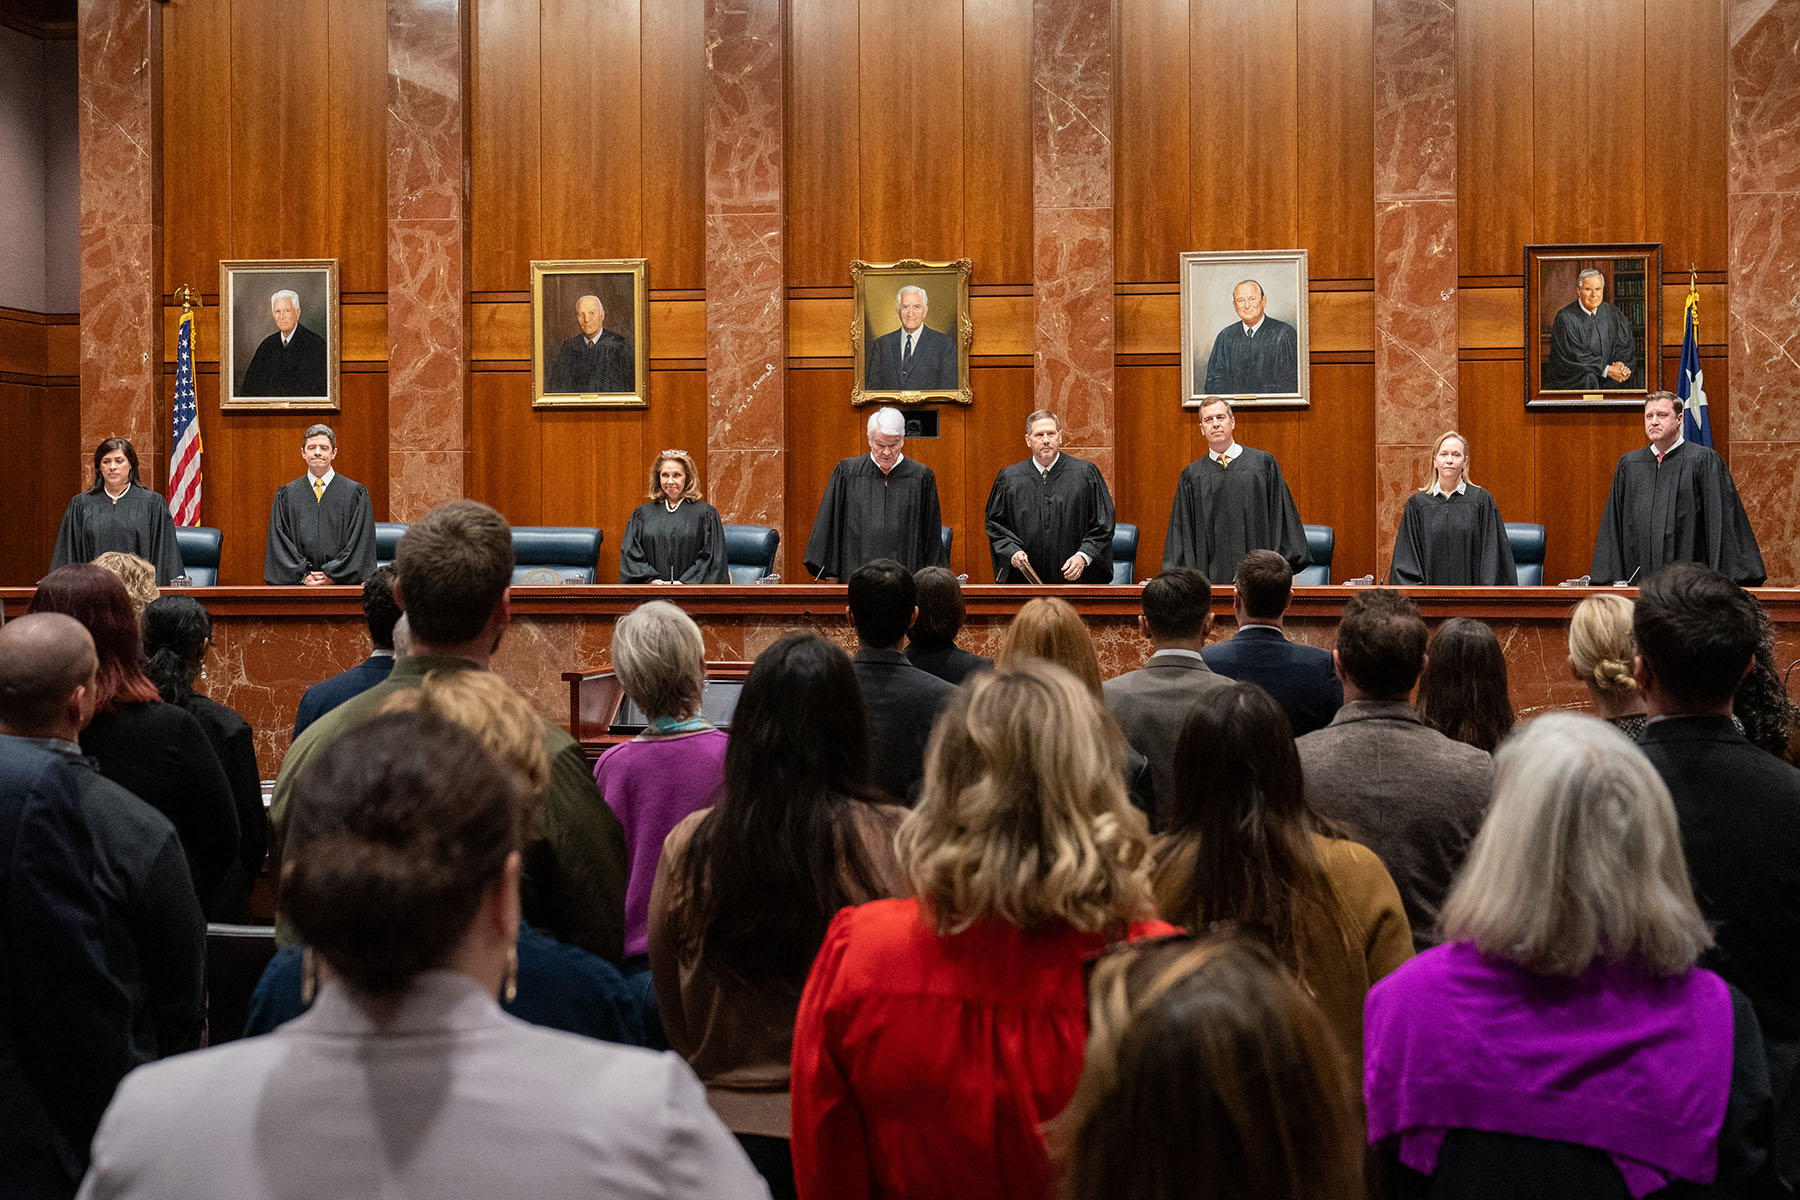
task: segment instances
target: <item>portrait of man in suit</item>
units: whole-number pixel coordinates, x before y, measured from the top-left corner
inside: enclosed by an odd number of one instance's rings
[[[896,311],[901,327],[871,340],[865,366],[865,391],[925,391],[948,390],[957,388],[957,351],[951,336],[926,324],[930,298],[925,289],[914,284],[901,287],[896,295]]]
[[[937,261],[910,258],[889,262],[851,261],[851,279],[854,301],[848,349],[855,367],[852,404],[898,400],[904,405],[946,400],[964,404],[971,403],[968,351],[970,342],[969,291],[972,260]]]

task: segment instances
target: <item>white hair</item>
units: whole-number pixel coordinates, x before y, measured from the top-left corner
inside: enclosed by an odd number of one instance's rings
[[[896,305],[897,309],[903,305],[905,293],[916,292],[920,295],[922,303],[928,310],[929,304],[929,298],[925,289],[917,285],[906,285],[899,289],[896,295]]]
[[[302,306],[297,292],[291,289],[282,289],[272,294],[270,300],[271,310],[279,300],[285,297],[292,301],[294,307],[299,310]]]
[[[1590,267],[1579,272],[1577,279],[1577,287],[1579,288],[1582,280],[1590,276],[1601,278],[1604,284],[1604,276],[1602,272],[1597,269]]]
[[[903,414],[897,409],[892,407],[881,407],[870,415],[866,424],[867,436],[872,437],[878,433],[888,436],[905,436],[905,422]]]
[[[580,304],[586,300],[594,300],[597,306],[604,312],[604,304],[598,296],[594,294],[586,294],[578,298],[577,303],[577,310],[579,310]]]

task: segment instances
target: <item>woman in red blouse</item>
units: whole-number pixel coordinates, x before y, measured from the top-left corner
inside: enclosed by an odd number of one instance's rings
[[[916,898],[874,902],[838,912],[814,963],[800,1006],[794,1039],[792,1148],[799,1195],[805,1198],[1047,1198],[1053,1178],[1038,1127],[1066,1106],[1080,1074],[1086,1034],[1082,965],[1112,941],[1173,931],[1154,917],[1146,870],[1148,835],[1142,816],[1128,805],[1120,771],[1124,743],[1087,689],[1068,672],[1047,662],[1024,660],[971,678],[939,719],[929,745],[922,797],[897,834],[898,855]]]

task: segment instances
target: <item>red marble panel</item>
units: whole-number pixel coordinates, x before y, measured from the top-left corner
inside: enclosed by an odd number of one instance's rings
[[[786,341],[783,218],[779,212],[755,214],[712,214],[707,217],[707,317],[708,449],[777,449],[783,445]]]
[[[1800,191],[1800,70],[1796,70],[1796,45],[1800,43],[1800,6],[1766,0],[1727,0],[1728,70],[1728,190],[1733,193]]]
[[[468,454],[462,451],[438,451],[395,450],[389,452],[389,520],[410,523],[438,504],[466,495],[464,475]]]
[[[463,393],[467,350],[462,313],[464,227],[459,219],[410,219],[393,216],[393,209],[406,203],[391,203],[388,227],[388,345],[390,448],[411,451],[457,451],[465,446]]]
[[[1800,442],[1747,442],[1734,438],[1729,449],[1731,470],[1764,558],[1768,586],[1784,587],[1800,585]]]
[[[783,162],[783,32],[779,0],[706,0],[704,17],[707,60],[706,137],[707,213],[775,213],[781,206]]]
[[[139,0],[96,0],[80,5],[78,22],[79,126],[82,220],[98,225],[148,224],[153,216],[157,164],[155,160],[155,80],[160,38],[159,6]]]
[[[212,652],[208,657],[197,690],[240,713],[254,730],[257,764],[263,778],[273,778],[288,747],[300,700],[307,687],[365,660],[371,646],[365,622],[358,616],[330,617],[320,616],[301,619],[215,619]]]
[[[463,157],[462,70],[458,7],[428,0],[387,0],[388,183],[390,220],[460,220],[462,215]]]
[[[708,494],[725,522],[770,525],[781,533],[781,542],[776,572],[789,577],[781,561],[791,561],[799,571],[800,547],[793,546],[785,521],[784,491],[785,485],[785,450],[733,450],[712,448],[708,452]]]
[[[1384,581],[1391,566],[1393,545],[1398,530],[1400,516],[1406,500],[1420,485],[1420,464],[1429,453],[1430,445],[1428,441],[1423,445],[1377,445],[1376,450],[1376,541],[1377,561],[1375,575],[1377,581]]]
[[[1375,197],[1378,205],[1390,198],[1455,198],[1457,147],[1455,5],[1445,0],[1375,0],[1373,29],[1374,83]]]
[[[159,438],[154,417],[154,400],[161,377],[160,305],[154,280],[158,228],[149,224],[93,224],[83,219],[81,234],[81,442],[91,460],[91,448],[105,437],[122,436],[133,440],[146,484],[158,488]]]
[[[1730,245],[1729,367],[1731,384],[1730,434],[1733,441],[1767,441],[1790,437],[1800,419],[1800,191],[1781,194],[1759,192],[1729,197]]]
[[[1114,369],[1116,331],[1111,283],[1114,264],[1111,208],[1039,208],[1035,212],[1034,274],[1036,278],[1035,359],[1034,383],[1036,407],[1059,412],[1064,426],[1066,444],[1092,447],[1114,445]]]
[[[1458,408],[1457,375],[1458,344],[1456,202],[1452,200],[1388,201],[1378,206],[1375,229],[1376,439],[1378,445],[1433,440],[1437,434],[1455,426]]]
[[[1032,13],[1034,205],[1039,211],[1049,208],[1099,208],[1109,210],[1113,202],[1112,157],[1113,0],[1034,0]]]

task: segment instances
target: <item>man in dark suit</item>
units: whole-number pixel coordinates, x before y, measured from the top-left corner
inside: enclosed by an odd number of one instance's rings
[[[1642,582],[1634,608],[1635,674],[1649,716],[1638,742],[1671,792],[1696,902],[1714,930],[1715,945],[1705,962],[1750,999],[1765,1037],[1775,1108],[1777,1168],[1788,1179],[1800,1172],[1800,772],[1746,740],[1732,722],[1733,692],[1752,666],[1759,635],[1758,600],[1720,573],[1698,563],[1682,562],[1661,567]]]
[[[929,299],[923,288],[908,285],[897,293],[897,313],[902,327],[873,340],[866,355],[864,389],[874,391],[954,390],[958,385],[958,357],[955,343],[949,335],[925,324]]]
[[[1207,665],[1221,676],[1258,684],[1271,694],[1287,715],[1296,738],[1329,724],[1343,702],[1343,690],[1335,674],[1331,652],[1289,641],[1283,630],[1284,617],[1291,600],[1293,572],[1281,554],[1272,550],[1254,550],[1241,559],[1234,578],[1237,633],[1231,640],[1207,647],[1203,653]]]
[[[616,332],[604,328],[605,309],[596,295],[584,295],[577,301],[577,321],[580,332],[562,341],[556,359],[547,373],[545,391],[552,394],[605,394],[635,391],[635,362],[632,344]]]
[[[1424,726],[1408,699],[1426,661],[1427,629],[1414,601],[1390,589],[1367,589],[1352,597],[1345,607],[1333,659],[1346,701],[1328,726],[1297,739],[1308,801],[1317,813],[1338,822],[1381,859],[1401,895],[1417,950],[1425,950],[1439,941],[1438,913],[1491,799],[1492,758],[1486,753]]]
[[[296,741],[311,723],[340,704],[386,680],[395,662],[394,629],[402,613],[393,596],[394,569],[391,565],[377,568],[363,584],[362,607],[372,643],[372,652],[364,662],[309,687],[302,697],[292,736]]]
[[[1212,625],[1210,581],[1198,570],[1178,567],[1155,576],[1143,586],[1139,628],[1154,649],[1146,666],[1103,683],[1106,702],[1132,747],[1149,760],[1157,806],[1163,811],[1149,813],[1153,829],[1161,827],[1177,786],[1174,774],[1175,747],[1191,711],[1227,685],[1225,678],[1212,672],[1200,653]]]
[[[324,397],[328,395],[327,372],[327,346],[324,338],[301,323],[301,310],[297,292],[282,289],[271,296],[271,313],[278,330],[260,343],[251,360],[237,395],[258,397]]]
[[[905,567],[892,559],[879,559],[854,571],[848,581],[848,611],[856,630],[859,648],[852,661],[867,711],[875,782],[898,802],[910,803],[922,778],[924,750],[934,721],[956,691],[954,686],[912,665],[901,650],[908,630],[917,615],[915,581]]]

